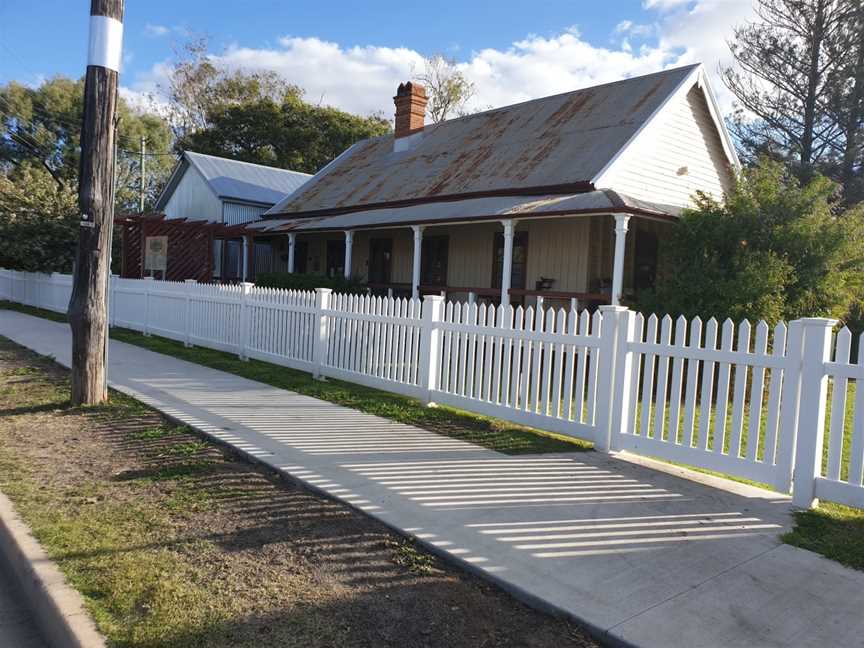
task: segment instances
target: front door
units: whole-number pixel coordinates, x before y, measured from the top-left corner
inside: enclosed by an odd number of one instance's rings
[[[389,284],[391,280],[392,254],[392,239],[388,238],[372,238],[370,244],[368,274],[368,282],[371,284]]]
[[[447,284],[449,237],[445,236],[429,236],[423,238],[421,252],[421,285],[439,287],[444,288]]]
[[[326,275],[331,278],[340,277],[344,276],[345,240],[327,240],[326,257],[327,264],[326,267]]]
[[[294,268],[294,272],[300,274],[307,274],[308,247],[308,241],[299,241],[295,240]]]

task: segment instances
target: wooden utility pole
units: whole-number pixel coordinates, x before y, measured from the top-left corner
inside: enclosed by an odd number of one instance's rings
[[[106,288],[109,265],[114,196],[113,177],[116,128],[115,117],[117,98],[119,66],[121,62],[124,0],[91,0],[89,52],[85,83],[85,99],[81,138],[81,157],[79,179],[79,205],[81,212],[78,247],[75,262],[72,297],[69,306],[69,318],[72,331],[72,404],[96,404],[107,399],[105,356],[107,337]]]

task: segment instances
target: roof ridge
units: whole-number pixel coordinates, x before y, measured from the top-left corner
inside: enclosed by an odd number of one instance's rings
[[[225,161],[237,164],[241,164],[270,170],[289,173],[311,177],[313,174],[267,165],[260,164],[237,159],[219,156],[188,150],[183,150],[184,155],[188,154]]]
[[[576,93],[630,82],[655,76],[664,75],[685,70],[691,70],[703,65],[700,61],[667,69],[649,73],[583,87],[554,94],[534,98],[465,115],[442,121],[437,123],[428,124],[423,128],[432,128],[492,113],[530,104],[534,102],[544,101]],[[377,137],[393,137],[393,133],[389,134]],[[360,141],[366,141],[378,138],[376,137]]]

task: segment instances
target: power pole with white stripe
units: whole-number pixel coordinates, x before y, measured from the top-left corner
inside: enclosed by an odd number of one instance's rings
[[[79,179],[79,205],[81,212],[78,247],[75,262],[72,294],[69,306],[69,318],[72,331],[72,404],[96,404],[107,399],[105,353],[107,342],[106,286],[109,269],[114,200],[113,176],[116,129],[115,116],[122,47],[124,0],[91,0],[88,62],[85,81],[85,98],[81,137],[81,155]]]

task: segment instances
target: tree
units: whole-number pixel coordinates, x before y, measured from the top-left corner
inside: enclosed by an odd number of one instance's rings
[[[267,97],[244,103],[212,106],[207,113],[208,126],[187,135],[177,143],[182,148],[235,159],[310,173],[314,173],[360,139],[386,134],[390,129],[389,123],[378,117],[359,117],[331,107],[312,105],[298,96],[288,96],[280,104]]]
[[[830,80],[834,90],[831,103],[832,113],[841,130],[844,142],[838,177],[843,186],[847,205],[864,200],[864,132],[864,2],[857,0],[846,25],[846,39],[842,48],[849,53]]]
[[[220,109],[268,99],[278,104],[284,100],[302,96],[302,90],[271,71],[228,70],[217,65],[208,53],[209,44],[207,38],[197,38],[187,43],[175,53],[176,59],[172,67],[167,86],[163,88],[169,100],[169,116],[176,139],[180,140],[195,132],[205,129],[212,125],[211,116]]]
[[[80,158],[81,119],[83,112],[84,82],[59,76],[43,82],[38,88],[30,88],[14,82],[0,87],[0,166],[8,175],[14,169],[23,165],[35,164],[44,167],[60,188],[68,186],[77,187]],[[149,150],[166,153],[171,149],[172,133],[166,121],[156,114],[142,114],[131,110],[123,99],[119,97],[117,108],[119,117],[117,175],[117,208],[119,212],[137,211],[140,172],[137,152],[141,136],[146,136]],[[152,204],[174,165],[174,158],[169,155],[155,155],[148,158],[148,204]]]
[[[698,196],[696,208],[685,212],[660,245],[663,262],[654,292],[644,297],[641,307],[646,310],[693,316],[775,321],[810,316],[844,316],[861,295],[864,287],[864,253],[859,242],[864,230],[864,209],[858,208],[840,216],[832,211],[836,185],[819,175],[803,183],[776,162],[765,159],[745,172],[723,205],[706,195]]]
[[[310,104],[304,100],[302,89],[270,71],[226,70],[208,54],[206,38],[188,43],[179,54],[171,72],[169,91],[171,121],[177,138],[175,147],[255,163],[314,173],[358,140],[387,133],[391,126],[379,116],[360,117],[331,107]]]
[[[475,87],[457,67],[456,62],[441,55],[437,54],[425,59],[423,72],[415,76],[416,80],[423,84],[427,91],[429,99],[427,106],[427,112],[433,123],[438,123],[452,117],[463,116],[469,112],[466,106],[475,93]]]
[[[37,272],[71,272],[79,219],[76,190],[68,185],[59,187],[51,174],[42,166],[36,166],[31,162],[25,162],[7,176],[0,176],[0,267]]]
[[[828,109],[832,88],[829,77],[846,55],[842,47],[845,35],[844,26],[849,13],[848,0],[758,0],[756,11],[761,21],[736,28],[729,46],[738,68],[730,67],[723,70],[724,81],[740,103],[740,107],[756,116],[754,121],[740,108],[733,125],[745,148],[758,152],[767,152],[796,161],[805,176],[823,157],[834,152],[839,130]]]

